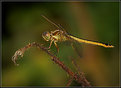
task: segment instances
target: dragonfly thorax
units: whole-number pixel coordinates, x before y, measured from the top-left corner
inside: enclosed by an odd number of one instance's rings
[[[56,31],[51,31],[52,38],[55,42],[59,42],[67,40],[67,39],[64,32],[61,30],[54,30]]]
[[[56,30],[54,31],[48,32],[48,31],[43,33],[42,36],[44,39],[44,40],[49,41],[49,40],[52,41],[57,42],[66,41],[67,39],[64,32],[60,30]]]

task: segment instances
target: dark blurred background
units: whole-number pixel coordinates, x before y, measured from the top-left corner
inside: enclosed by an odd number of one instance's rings
[[[77,63],[80,67],[80,70],[85,73],[86,77],[92,86],[100,86],[98,87],[107,86],[119,86],[119,2],[85,2],[87,3],[81,2],[43,2],[37,3],[29,2],[19,3],[21,2],[16,3],[12,2],[3,2],[2,5],[2,86],[65,86],[69,79],[69,77],[66,72],[62,70],[59,66],[52,62],[49,56],[44,52],[35,48],[32,48],[25,52],[23,58],[18,60],[19,66],[15,66],[11,59],[14,54],[16,50],[23,47],[29,43],[34,42],[42,43],[46,46],[49,47],[49,42],[44,41],[41,35],[44,31],[50,31],[58,29],[52,25],[45,20],[45,19],[40,16],[44,15],[50,19],[54,22],[63,26],[68,33],[80,38],[102,42],[111,44],[115,46],[114,48],[104,48],[99,46],[95,46],[86,44],[78,44],[77,47],[81,54],[81,58],[77,54],[68,43],[58,43],[59,48],[60,50],[58,54],[54,45],[52,45],[51,50],[56,55],[70,68],[75,72],[76,72],[71,60],[68,58],[70,57],[74,58]],[[78,85],[75,81],[70,86],[76,86]]]

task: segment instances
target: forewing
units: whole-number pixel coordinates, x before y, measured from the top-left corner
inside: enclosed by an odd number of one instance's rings
[[[80,43],[76,42],[72,42],[71,45],[73,49],[80,58],[82,58],[82,53],[83,49],[82,51],[82,45]]]

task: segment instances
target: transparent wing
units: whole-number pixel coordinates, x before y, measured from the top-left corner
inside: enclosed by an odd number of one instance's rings
[[[64,31],[66,33],[65,29],[59,24],[57,24],[53,22],[45,16],[43,15],[41,15],[43,18],[53,25],[60,30]]]
[[[73,49],[80,58],[82,58],[83,52],[83,50],[81,44],[77,42],[72,42],[71,45]]]

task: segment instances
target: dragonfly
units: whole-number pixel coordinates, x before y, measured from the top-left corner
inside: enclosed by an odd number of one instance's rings
[[[47,31],[43,32],[42,35],[43,39],[46,41],[50,41],[50,45],[49,45],[48,49],[50,49],[52,45],[53,42],[55,46],[56,47],[58,52],[59,52],[59,48],[57,44],[57,42],[69,41],[67,40],[71,41],[75,41],[79,43],[83,43],[95,45],[100,46],[107,48],[112,48],[115,46],[108,44],[104,43],[96,42],[90,40],[79,38],[78,38],[67,33],[61,25],[59,23],[58,25],[53,22],[43,15],[41,15],[43,18],[52,24],[56,27],[57,27],[57,29],[53,31],[49,31],[51,32]]]

